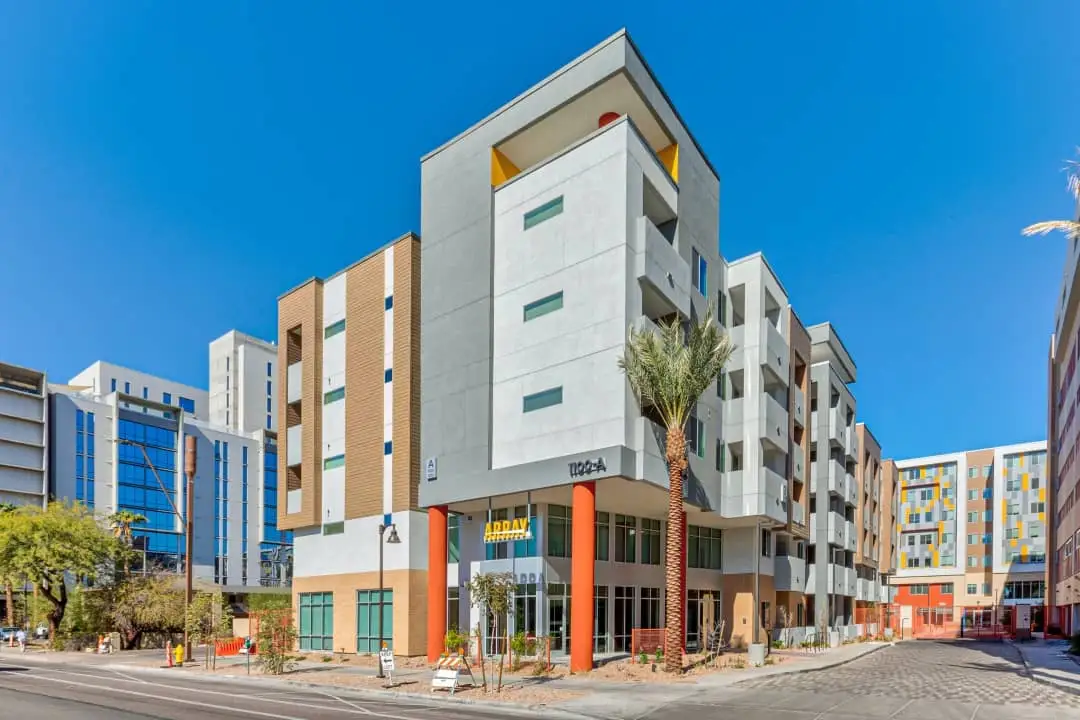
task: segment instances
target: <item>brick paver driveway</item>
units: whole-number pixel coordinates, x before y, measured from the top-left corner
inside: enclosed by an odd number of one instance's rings
[[[884,720],[1063,720],[1080,717],[1080,696],[1031,680],[1016,649],[1007,643],[910,641],[878,651],[843,666],[815,672],[782,675],[743,682],[728,689],[655,711],[648,718],[672,720],[694,717],[741,720]]]

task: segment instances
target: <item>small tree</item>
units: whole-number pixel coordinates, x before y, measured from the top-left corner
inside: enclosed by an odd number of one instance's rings
[[[483,573],[475,575],[467,584],[471,603],[482,610],[482,614],[505,619],[503,652],[499,652],[499,665],[497,691],[501,691],[501,685],[505,650],[509,645],[509,617],[512,605],[512,600],[516,587],[516,581],[512,573],[504,572],[500,573]]]
[[[280,675],[290,670],[289,654],[295,645],[296,639],[296,629],[293,623],[291,607],[262,610],[255,614],[254,619],[256,626],[255,634],[256,648],[256,664],[265,674]]]
[[[174,633],[183,631],[185,620],[185,598],[175,575],[164,573],[142,577],[129,577],[101,591],[102,598],[107,605],[106,616],[110,624],[120,633],[122,649],[137,649],[144,633]]]
[[[9,568],[0,566],[0,582],[3,582],[5,594],[6,610],[6,622],[8,626],[15,626],[14,588],[19,579],[15,576]],[[17,506],[12,503],[0,503],[0,516],[8,516],[12,514],[17,510]]]
[[[232,610],[220,592],[210,593],[199,592],[193,599],[187,610],[186,621],[186,629],[192,641],[196,644],[206,644],[205,663],[206,668],[216,668],[216,643],[219,638],[232,636]]]
[[[112,513],[107,519],[115,535],[129,550],[133,545],[133,526],[147,523],[147,518],[141,514],[125,510]],[[122,563],[125,577],[130,574],[130,553],[125,553]]]
[[[788,646],[790,638],[790,631],[789,626],[791,618],[789,608],[782,604],[777,606],[776,611],[777,623],[781,631],[780,643],[784,647]]]

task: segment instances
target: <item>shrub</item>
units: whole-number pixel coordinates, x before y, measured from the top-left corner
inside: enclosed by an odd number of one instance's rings
[[[460,632],[456,626],[449,629],[446,634],[444,640],[445,649],[447,653],[467,652],[469,641],[469,637]]]

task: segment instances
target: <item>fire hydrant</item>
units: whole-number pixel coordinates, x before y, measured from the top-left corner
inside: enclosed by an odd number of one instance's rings
[[[184,658],[184,648],[182,644],[177,644],[173,651],[174,657],[174,662],[177,667],[182,666]]]

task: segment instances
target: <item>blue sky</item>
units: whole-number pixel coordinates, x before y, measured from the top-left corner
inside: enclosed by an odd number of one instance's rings
[[[419,230],[419,157],[625,25],[721,175],[721,252],[730,259],[761,249],[779,273],[804,323],[832,320],[858,363],[858,410],[891,456],[903,457],[1045,437],[1046,355],[1064,254],[1063,239],[1023,239],[1018,231],[1027,222],[1066,215],[1070,209],[1060,169],[1080,139],[1080,45],[1064,41],[1063,29],[1080,27],[1080,4],[1063,0],[1034,3],[990,2],[547,3],[515,9],[514,3],[406,3],[375,10],[359,2],[0,2],[0,359],[47,370],[59,382],[98,358],[205,387],[208,341],[232,327],[272,339],[278,295],[311,275],[326,276],[407,230]]]

